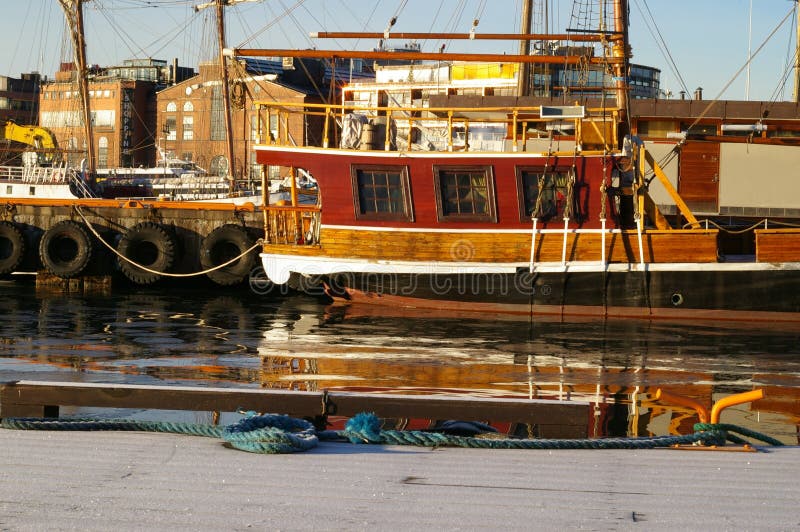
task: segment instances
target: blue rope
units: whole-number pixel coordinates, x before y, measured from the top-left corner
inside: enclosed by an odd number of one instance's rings
[[[83,419],[53,420],[34,418],[5,418],[0,424],[3,428],[35,430],[132,431],[163,432],[221,438],[233,448],[249,452],[266,454],[287,453],[309,450],[317,446],[320,440],[346,440],[356,444],[413,445],[431,447],[463,447],[493,449],[643,449],[692,444],[696,445],[723,446],[726,442],[747,443],[739,434],[775,446],[783,445],[780,441],[754,431],[733,425],[699,423],[695,425],[693,434],[678,436],[662,436],[642,438],[560,439],[505,439],[470,437],[426,431],[381,430],[381,420],[373,413],[361,413],[350,419],[342,431],[317,431],[311,422],[283,415],[248,413],[244,419],[226,427],[198,424],[148,421]]]

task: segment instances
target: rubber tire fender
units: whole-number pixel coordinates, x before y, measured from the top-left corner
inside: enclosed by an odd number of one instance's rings
[[[159,272],[168,272],[174,264],[176,253],[176,241],[172,233],[161,225],[153,222],[142,222],[127,230],[121,239],[116,250],[123,256],[144,267]],[[152,273],[144,270],[125,260],[120,258],[119,263],[120,269],[127,278],[138,285],[149,285],[163,277],[157,273]]]
[[[93,243],[89,235],[82,225],[72,220],[65,220],[57,223],[45,231],[39,244],[39,257],[45,269],[55,276],[66,279],[72,278],[80,275],[88,266],[93,254]]]
[[[244,253],[253,246],[254,240],[250,235],[245,227],[234,224],[225,224],[213,230],[202,240],[200,248],[200,263],[203,270],[209,269],[224,263]],[[222,286],[231,286],[242,282],[248,278],[254,264],[255,254],[251,252],[239,260],[223,268],[209,272],[207,276],[215,283]]]
[[[0,221],[0,276],[6,275],[14,272],[21,264],[25,256],[26,249],[25,240],[19,228],[13,222],[5,221]]]

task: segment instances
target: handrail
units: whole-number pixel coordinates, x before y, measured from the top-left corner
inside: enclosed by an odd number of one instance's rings
[[[527,130],[531,122],[549,122],[554,119],[541,117],[541,106],[496,107],[418,107],[365,105],[358,103],[308,103],[259,100],[254,102],[259,117],[266,115],[269,119],[274,115],[279,117],[277,132],[268,131],[262,137],[267,145],[294,146],[289,136],[288,128],[281,126],[290,114],[318,117],[324,121],[321,145],[323,149],[333,147],[330,136],[331,128],[342,128],[346,117],[351,114],[359,114],[375,121],[380,118],[381,124],[374,124],[383,134],[383,151],[410,151],[429,150],[453,152],[462,150],[467,151],[513,152],[524,151],[529,140]],[[562,120],[575,120],[575,135],[564,135],[573,138],[581,147],[581,154],[608,153],[609,147],[604,135],[598,135],[603,141],[603,151],[597,151],[595,145],[583,145],[580,124],[598,121],[608,122],[617,112],[602,108],[589,108],[583,118]],[[363,136],[356,143],[344,148],[374,151],[381,151],[381,147],[364,140]],[[476,138],[481,142],[504,142],[502,148],[495,147],[485,150],[471,146]],[[476,137],[473,133],[477,128],[487,128],[490,133],[488,138]],[[259,123],[265,126],[271,121],[259,118]],[[419,132],[423,141],[412,141]],[[478,117],[474,116],[475,111],[482,114]],[[595,124],[594,131],[601,131]]]

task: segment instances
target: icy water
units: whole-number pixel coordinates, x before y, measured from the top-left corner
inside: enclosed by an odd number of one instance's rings
[[[590,430],[595,436],[687,433],[697,418],[688,409],[655,401],[656,389],[693,398],[708,406],[727,394],[763,388],[766,398],[725,411],[722,421],[739,424],[797,446],[800,421],[800,325],[695,324],[640,321],[523,320],[493,319],[478,315],[436,315],[365,306],[337,306],[310,296],[258,296],[244,289],[227,292],[218,288],[193,291],[161,288],[116,291],[111,295],[76,296],[36,290],[32,284],[0,280],[0,373],[3,381],[30,380],[327,390],[464,395],[488,397],[523,397],[590,401],[594,414]]]

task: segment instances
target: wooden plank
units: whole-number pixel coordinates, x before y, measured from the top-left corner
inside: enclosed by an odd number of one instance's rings
[[[800,262],[800,229],[788,229],[758,229],[754,230],[756,243],[756,262]]]
[[[394,231],[390,232],[378,231],[322,229],[320,246],[267,245],[264,252],[335,258],[357,258],[379,260],[405,260],[451,262],[466,262],[527,263],[530,257],[531,235],[524,233],[456,233]],[[717,240],[718,230],[648,230],[643,235],[645,262],[716,262],[718,253]],[[634,231],[606,233],[606,257],[609,262],[639,262],[638,234]],[[598,233],[568,233],[566,261],[601,261],[602,236]],[[560,262],[562,258],[563,233],[540,233],[536,239],[536,262]]]
[[[347,392],[309,392],[255,389],[207,388],[172,386],[151,386],[87,383],[60,383],[29,381],[19,381],[0,385],[0,417],[58,417],[57,408],[61,406],[76,406],[110,408],[134,408],[232,412],[241,409],[286,414],[299,417],[329,415],[352,416],[361,412],[375,412],[378,416],[391,418],[450,419],[516,422],[540,426],[540,434],[566,434],[572,437],[585,437],[588,433],[589,403],[570,401],[531,400],[522,398],[481,398],[423,395],[365,394]]]
[[[18,416],[20,411],[32,406],[79,406],[109,408],[137,408],[205,411],[236,411],[240,409],[286,413],[292,415],[320,414],[322,394],[317,392],[289,392],[276,390],[211,388],[96,384],[90,383],[57,383],[28,381],[4,384],[0,389],[0,417]]]
[[[543,400],[496,398],[480,398],[445,396],[416,396],[389,394],[363,394],[347,392],[330,392],[329,397],[337,408],[336,414],[350,416],[366,411],[373,411],[380,417],[409,417],[409,404],[420,402],[414,409],[424,412],[424,419],[453,419],[453,414],[457,411],[459,419],[476,420],[511,421],[534,424],[575,426],[585,428],[588,422],[589,404],[584,402],[566,402]]]

